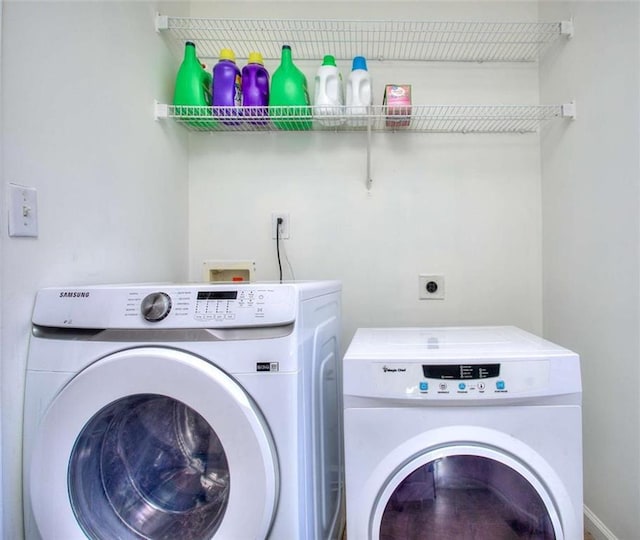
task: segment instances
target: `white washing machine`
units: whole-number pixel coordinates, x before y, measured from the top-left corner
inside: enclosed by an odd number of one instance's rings
[[[579,358],[575,353],[513,327],[456,327],[444,328],[358,329],[344,359],[344,410],[347,522],[347,538],[359,539],[410,540],[414,539],[457,540],[578,540],[583,538],[582,509],[581,383]]]
[[[28,362],[24,432],[24,493],[26,538],[30,540],[119,539],[337,539],[342,525],[342,457],[339,356],[340,282],[310,282],[283,284],[232,284],[115,286],[45,289],[36,298]]]

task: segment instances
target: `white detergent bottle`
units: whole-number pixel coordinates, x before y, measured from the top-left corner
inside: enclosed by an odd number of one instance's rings
[[[346,106],[347,124],[353,126],[366,126],[368,122],[369,107],[372,103],[372,87],[371,78],[367,68],[366,59],[360,55],[353,58],[352,69],[348,78],[346,89]]]
[[[344,120],[343,116],[344,112],[344,96],[342,78],[336,64],[335,57],[331,55],[325,55],[322,63],[315,77],[314,110],[314,119],[324,126],[336,126],[342,124]]]

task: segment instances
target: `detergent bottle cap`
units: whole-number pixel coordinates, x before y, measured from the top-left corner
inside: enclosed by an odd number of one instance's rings
[[[248,62],[250,64],[259,64],[263,65],[264,63],[262,54],[259,52],[251,52],[249,53]]]
[[[367,68],[366,59],[362,56],[357,56],[353,58],[352,69],[353,70],[361,69],[363,70],[367,70]]]
[[[220,60],[229,60],[233,62],[235,62],[236,58],[234,53],[232,49],[228,48],[222,48],[219,56]]]
[[[325,55],[323,59],[322,66],[336,66],[336,61],[334,56],[332,55]]]

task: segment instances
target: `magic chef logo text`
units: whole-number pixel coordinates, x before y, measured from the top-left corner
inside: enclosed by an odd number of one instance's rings
[[[387,366],[383,366],[382,368],[384,373],[403,373],[407,371],[406,368],[392,368]]]
[[[60,292],[59,297],[62,298],[87,298],[90,296],[90,292],[79,292],[76,291],[72,292]]]

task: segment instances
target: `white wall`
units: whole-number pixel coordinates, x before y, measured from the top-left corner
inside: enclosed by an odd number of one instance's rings
[[[452,324],[515,324],[535,332],[541,332],[541,226],[539,141],[537,135],[469,135],[373,134],[372,163],[373,190],[370,196],[365,189],[366,134],[302,133],[196,134],[190,135],[190,278],[199,280],[204,259],[255,259],[258,279],[277,279],[275,246],[271,236],[271,212],[284,211],[291,215],[291,239],[284,242],[297,279],[334,278],[343,280],[344,345],[348,343],[357,326]],[[381,104],[384,83],[412,83],[414,103],[488,103],[499,104],[538,103],[538,65],[435,63],[424,65],[368,61],[374,81],[374,102]],[[536,3],[343,2],[339,5],[300,1],[287,3],[194,2],[191,14],[203,16],[331,17],[376,18],[538,20]],[[424,272],[445,275],[446,301],[418,301],[418,274]],[[311,83],[321,59],[310,63],[297,62]],[[351,67],[347,60],[338,63],[345,78]],[[266,64],[272,74],[278,62]]]
[[[170,101],[178,62],[154,28],[155,3],[131,2],[16,2],[9,0],[4,5],[2,36],[2,111],[3,191],[8,181],[36,187],[38,192],[40,234],[38,239],[7,238],[4,204],[0,224],[2,239],[2,361],[1,380],[3,501],[4,519],[2,538],[21,539],[21,420],[25,363],[34,295],[39,287],[52,285],[185,279],[187,263],[187,140],[181,130],[153,121],[153,100]]]
[[[0,413],[0,531],[3,531],[4,515],[4,509],[2,491],[3,482],[2,453],[3,444],[2,431],[2,419]],[[3,333],[2,314],[2,288],[3,286],[1,276],[0,279],[0,367],[2,359],[1,347]],[[2,0],[0,0],[0,62],[2,58],[2,18],[4,6]],[[3,108],[1,104],[3,92],[2,79],[2,71],[0,68],[0,125],[2,125]],[[4,235],[0,233],[0,261],[4,261]],[[0,186],[0,209],[5,208],[4,199],[4,190]],[[0,404],[2,403],[2,371],[0,368]],[[3,147],[0,143],[0,163],[3,163]],[[0,210],[0,221],[4,220],[4,211]],[[0,179],[4,178],[1,170],[0,172]]]
[[[258,279],[276,279],[275,249],[269,233],[271,211],[289,211],[293,237],[285,244],[298,279],[337,278],[344,280],[345,345],[358,325],[510,323],[539,333],[543,327],[543,269],[545,335],[582,354],[585,391],[585,502],[619,538],[633,538],[638,528],[640,445],[638,342],[639,221],[638,172],[638,6],[634,3],[541,3],[541,20],[576,16],[576,38],[561,53],[546,55],[539,75],[537,65],[388,65],[370,61],[379,104],[384,82],[413,83],[414,102],[554,103],[577,97],[580,119],[568,126],[561,122],[538,136],[375,134],[373,145],[373,191],[369,196],[364,187],[365,140],[361,134],[197,134],[187,137],[172,125],[151,121],[153,98],[169,102],[178,61],[152,29],[153,4],[138,2],[4,2],[1,36],[2,201],[8,181],[34,186],[39,193],[40,238],[8,239],[3,203],[0,219],[1,368],[0,372],[3,538],[21,538],[20,477],[20,417],[30,313],[36,289],[45,285],[199,278],[203,259],[256,259]],[[523,2],[298,2],[193,2],[193,15],[453,19],[538,20],[538,4]],[[424,271],[446,275],[446,301],[418,302],[417,274]],[[619,374],[610,385],[600,383],[603,370]],[[159,8],[165,13],[186,14],[185,5]],[[317,65],[300,64],[311,80]]]
[[[542,136],[543,190],[544,331],[546,336],[578,351],[582,356],[584,435],[584,481],[585,503],[600,530],[589,521],[587,525],[601,538],[603,531],[622,539],[637,538],[640,527],[640,404],[638,389],[640,378],[639,358],[640,196],[640,102],[640,5],[635,2],[541,3],[541,19],[575,18],[576,35],[560,54],[549,54],[541,66],[541,100],[550,101],[569,95],[577,99],[578,119],[567,127],[558,126]]]

